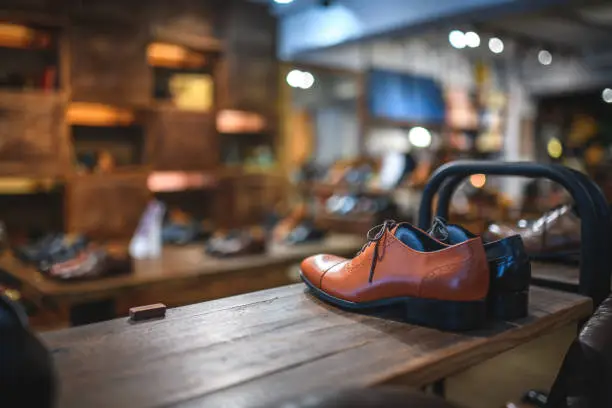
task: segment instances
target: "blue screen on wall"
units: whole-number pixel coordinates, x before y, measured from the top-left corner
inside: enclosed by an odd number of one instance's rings
[[[383,118],[401,121],[411,121],[429,123],[443,123],[445,118],[445,105],[441,87],[432,78],[420,77],[396,72],[380,70],[371,70],[368,77],[368,104],[370,116],[377,118]]]

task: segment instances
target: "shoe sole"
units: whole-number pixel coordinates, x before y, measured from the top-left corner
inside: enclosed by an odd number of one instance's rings
[[[513,292],[507,292],[503,293],[499,292],[492,292],[487,299],[487,307],[490,318],[497,320],[508,321],[520,319],[526,317],[528,314],[529,290]]]
[[[355,311],[363,311],[401,306],[403,310],[403,318],[406,322],[448,331],[464,331],[482,328],[487,323],[487,304],[485,299],[473,301],[448,301],[410,297],[398,297],[366,302],[351,302],[330,295],[318,288],[307,279],[300,270],[300,277],[315,296],[329,303],[344,309]]]

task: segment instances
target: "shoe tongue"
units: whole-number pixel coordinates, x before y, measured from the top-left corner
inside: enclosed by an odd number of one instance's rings
[[[441,217],[435,217],[431,228],[427,231],[429,235],[441,242],[449,244],[450,235],[446,221]]]
[[[399,224],[395,229],[391,231],[395,237],[406,245],[416,250],[423,251],[425,250],[425,246],[422,241],[422,233],[420,233],[412,227],[407,224]]]

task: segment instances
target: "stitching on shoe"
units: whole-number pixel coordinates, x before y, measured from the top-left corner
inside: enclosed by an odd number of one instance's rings
[[[435,280],[439,276],[440,276],[459,265],[460,265],[472,262],[474,257],[473,250],[471,246],[467,246],[468,252],[467,258],[440,266],[434,269],[424,276],[418,286],[418,291],[419,297],[422,297],[422,292],[424,283]]]

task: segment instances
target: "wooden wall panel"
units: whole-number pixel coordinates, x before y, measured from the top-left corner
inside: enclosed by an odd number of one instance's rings
[[[275,17],[269,13],[269,5],[265,4],[258,4],[254,2],[246,2],[239,0],[229,0],[229,5],[226,10],[222,34],[225,42],[228,49],[235,50],[256,52],[258,54],[273,57],[276,52],[276,27],[277,23]]]
[[[0,0],[0,9],[11,10],[36,11],[52,11],[57,5],[57,0]]]
[[[224,58],[218,69],[219,88],[218,93],[220,108],[248,110],[270,115],[276,111],[278,80],[278,63],[276,57],[276,19],[268,13],[268,6],[264,4],[245,3],[238,1],[231,1],[226,13],[223,26]]]
[[[197,49],[208,49],[212,39],[217,38],[215,22],[218,18],[218,14],[212,6],[210,1],[176,0],[171,1],[165,0],[148,0],[147,17],[150,24],[152,37],[157,41],[173,43]]]
[[[258,112],[268,116],[275,111],[277,102],[278,62],[271,58],[250,54],[246,53],[228,53],[220,64],[219,71],[219,86],[218,90],[219,106],[223,109],[234,109]]]
[[[215,127],[214,115],[197,112],[182,111],[172,108],[159,108],[151,113],[150,119],[147,124],[147,137],[152,141],[153,147],[151,152],[153,165],[156,170],[181,170],[192,171],[212,169],[217,167],[219,163],[219,142]]]
[[[72,54],[71,74],[72,92],[72,100],[76,101],[93,102],[122,105],[145,105],[151,101],[152,80],[151,71],[147,64],[146,49],[150,39],[148,31],[138,24],[131,25],[96,21],[80,21],[70,28],[70,38]]]
[[[65,100],[62,94],[56,93],[26,92],[19,92],[1,91],[0,96],[0,176],[38,176],[53,177],[61,174],[67,155],[66,150],[67,146],[64,134],[63,112],[65,104]]]
[[[220,183],[215,195],[215,213],[214,220],[215,224],[222,228],[235,228],[247,225],[261,225],[267,215],[279,206],[285,199],[284,193],[285,189],[284,178],[272,175],[260,174],[244,174],[225,178]]]
[[[144,19],[145,10],[148,8],[148,1],[112,0],[58,0],[65,1],[69,13],[73,18],[80,19],[84,18],[89,20],[93,19],[108,22],[121,22],[129,24],[140,24]]]
[[[84,233],[95,239],[128,239],[134,232],[141,216],[151,196],[146,183],[148,174],[144,173],[91,175],[75,177],[68,184],[66,194],[66,203],[68,211],[68,231]]]

